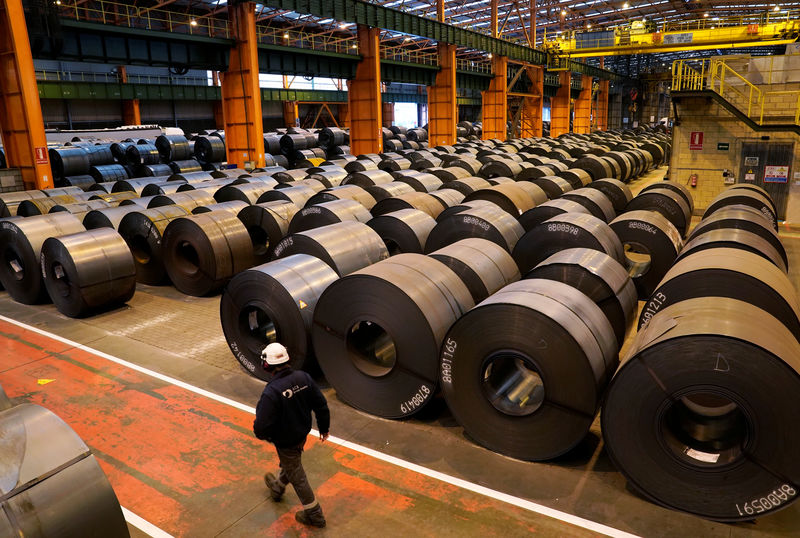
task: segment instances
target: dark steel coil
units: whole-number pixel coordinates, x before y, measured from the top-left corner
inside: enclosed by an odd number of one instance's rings
[[[167,225],[163,235],[162,255],[167,273],[175,288],[189,296],[207,296],[218,292],[236,274],[253,266],[253,249],[248,231],[236,215],[224,211],[203,213],[174,219]]]
[[[225,143],[221,138],[213,136],[201,136],[194,139],[194,155],[197,161],[201,163],[214,163],[226,161],[226,152]]]
[[[314,311],[321,293],[339,277],[326,263],[312,256],[297,254],[255,267],[237,274],[224,289],[220,304],[220,318],[225,338],[234,355],[243,367],[260,379],[268,380],[272,377],[263,367],[261,353],[265,346],[278,340],[286,347],[290,357],[290,365],[296,369],[312,369],[314,365],[311,332]]]
[[[221,202],[204,206],[198,206],[192,210],[192,214],[198,214],[219,211],[227,212],[237,217],[241,210],[251,205],[240,200],[232,200],[230,201]]]
[[[173,161],[169,162],[168,165],[170,167],[174,174],[182,174],[194,173],[203,171],[203,167],[197,160],[193,159],[187,159],[189,160]]]
[[[290,169],[292,170],[287,170],[275,172],[271,177],[280,183],[290,183],[307,178],[308,174],[305,170],[295,169]]]
[[[615,218],[616,214],[611,200],[600,190],[584,187],[566,193],[561,197],[564,199],[574,201],[586,207],[589,213],[606,222],[610,222]]]
[[[273,188],[277,184],[276,180],[270,183],[266,182],[250,183],[235,185],[228,184],[219,188],[213,195],[214,199],[218,202],[225,202],[235,200],[241,201],[251,205],[257,202],[262,201],[259,197]]]
[[[320,297],[314,315],[312,337],[315,349],[326,351],[318,355],[319,364],[340,399],[363,411],[386,418],[398,418],[412,415],[426,405],[436,392],[438,372],[438,352],[448,328],[474,304],[467,289],[455,273],[441,262],[420,254],[400,254],[344,277],[331,284]]]
[[[800,445],[800,429],[786,426],[800,413],[800,344],[778,320],[747,302],[722,297],[689,299],[666,308],[652,318],[644,331],[639,332],[627,357],[609,386],[602,412],[602,431],[607,452],[633,489],[660,505],[719,521],[747,521],[785,507],[797,499],[797,488],[800,481],[800,462],[793,447]]]
[[[164,206],[175,205],[181,207],[190,213],[194,208],[215,203],[214,195],[202,190],[192,190],[190,191],[178,192],[168,195],[155,195],[148,205],[148,209],[156,208]]]
[[[124,304],[133,297],[136,286],[136,272],[131,252],[124,240],[114,229],[100,228],[68,235],[48,238],[42,246],[41,265],[46,289],[58,311],[69,317],[83,317]]]
[[[389,198],[395,197],[404,194],[415,192],[415,189],[408,182],[394,181],[393,182],[369,186],[363,188],[374,200],[376,202]],[[357,187],[354,185],[347,185],[350,187]]]
[[[389,257],[385,244],[378,234],[367,225],[357,221],[346,221],[289,235],[284,238],[275,246],[274,253],[275,260],[295,254],[308,254],[323,260],[341,276],[348,274]]]
[[[4,288],[15,301],[26,304],[35,304],[47,301],[48,295],[43,283],[40,261],[42,246],[46,239],[86,231],[79,219],[68,212],[58,212],[52,214],[32,216],[26,218],[0,221],[0,282]]]
[[[499,245],[510,253],[525,232],[519,222],[507,212],[496,205],[482,200],[483,203],[474,207],[467,207],[462,211],[455,213],[440,220],[430,234],[426,246],[426,252],[433,252],[462,239],[475,237],[489,240]]]
[[[565,171],[556,172],[556,175],[568,181],[572,185],[573,189],[577,189],[588,186],[591,183],[592,179],[588,172],[584,170],[575,168],[572,168]]]
[[[141,177],[167,177],[173,174],[172,169],[166,164],[146,164],[137,168],[138,176]]]
[[[463,202],[465,195],[457,190],[448,188],[443,188],[429,194],[439,201],[445,209],[452,207]]]
[[[525,184],[519,183],[511,183],[493,186],[477,190],[465,197],[463,202],[469,202],[475,200],[485,200],[495,204],[515,218],[519,218],[522,213],[534,207],[547,201],[547,196],[543,190],[535,185],[529,183]]]
[[[49,159],[51,164],[52,172],[56,178],[89,174],[91,165],[87,151],[83,148],[69,147],[61,147],[59,148],[52,148],[48,150]]]
[[[574,201],[558,198],[558,199],[547,201],[525,212],[519,217],[519,221],[526,232],[530,231],[540,224],[553,217],[567,213],[575,213],[590,214],[586,207]]]
[[[607,383],[617,362],[614,330],[599,307],[589,298],[575,288],[557,281],[532,279],[510,284],[485,300],[454,323],[445,337],[441,348],[439,369],[443,395],[455,417],[471,438],[489,449],[515,458],[535,461],[552,459],[566,453],[584,439],[597,413]]]
[[[126,180],[130,177],[127,171],[122,165],[116,164],[112,164],[110,165],[104,165],[92,166],[89,171],[89,173],[97,183]]]
[[[515,262],[507,251],[492,241],[480,238],[466,238],[430,253],[429,256],[443,263],[456,273],[468,289],[475,303],[478,303],[507,285],[520,279],[520,274]]]
[[[376,198],[369,192],[363,188],[356,185],[342,185],[336,187],[328,188],[314,194],[306,200],[304,205],[309,206],[340,199],[351,199],[357,201],[370,211],[376,202]]]
[[[444,183],[446,184],[453,181],[466,178],[475,177],[475,175],[466,169],[461,167],[448,167],[446,168],[435,168],[426,170],[426,172],[436,176]]]
[[[714,230],[709,230],[695,236],[685,244],[677,259],[679,260],[695,252],[723,247],[740,249],[755,253],[770,261],[786,274],[787,268],[780,254],[771,243],[760,236],[746,230],[731,228],[723,228]]]
[[[131,165],[154,165],[159,163],[161,158],[158,148],[152,144],[137,144],[126,147],[127,163]]]
[[[272,258],[273,250],[277,243],[288,234],[289,223],[299,209],[295,204],[277,201],[256,204],[245,208],[239,212],[238,217],[246,228],[250,236],[253,249],[255,264],[265,263]]]
[[[352,199],[341,199],[305,207],[296,213],[289,226],[289,233],[292,234],[345,221],[353,221],[366,223],[373,217],[363,205]]]
[[[624,212],[628,204],[632,200],[633,196],[629,188],[620,180],[612,178],[602,178],[593,181],[588,187],[596,189],[603,193],[611,201],[614,211],[618,214]]]
[[[390,256],[403,253],[423,253],[428,235],[436,224],[435,220],[427,213],[414,209],[404,209],[377,216],[367,222],[368,226],[377,232],[383,240]]]
[[[653,210],[659,212],[671,222],[678,230],[682,238],[685,237],[691,218],[691,213],[688,205],[682,195],[675,191],[667,188],[655,188],[642,192],[631,200],[625,211],[642,210]]]
[[[542,279],[558,281],[573,287],[591,299],[601,309],[613,328],[616,339],[616,348],[621,350],[627,331],[631,327],[638,305],[637,295],[634,284],[625,268],[605,253],[590,249],[577,248],[564,250],[550,256],[525,275],[526,279]]]
[[[512,254],[522,274],[526,273],[553,254],[568,248],[587,248],[601,251],[609,255],[619,263],[624,264],[625,259],[622,244],[611,228],[600,219],[591,215],[576,213],[565,213],[551,218],[535,227],[520,238],[513,249]]]
[[[123,217],[129,213],[141,209],[137,206],[133,204],[106,208],[89,211],[83,218],[83,226],[88,230],[100,228],[109,228],[118,229],[120,223]]]
[[[190,145],[188,140],[182,135],[161,135],[155,139],[155,146],[164,162],[187,160],[193,158],[193,149]]]
[[[737,188],[724,191],[714,198],[704,213],[703,218],[707,217],[719,210],[734,205],[743,205],[754,208],[759,211],[765,216],[776,231],[778,222],[777,215],[773,209],[774,205],[771,199],[764,196],[758,192],[753,190]]]
[[[572,185],[566,180],[557,176],[542,176],[537,178],[528,180],[527,181],[537,186],[544,191],[549,200],[555,199],[560,197],[573,189]]]
[[[0,216],[1,218],[17,216],[17,211],[19,204],[23,201],[38,198],[47,198],[47,195],[43,191],[34,190],[30,191],[21,191],[5,193],[0,193]]]
[[[690,215],[694,209],[694,204],[693,197],[689,188],[682,184],[677,182],[667,181],[660,181],[651,184],[643,188],[640,194],[649,190],[656,189],[666,189],[674,191],[682,197],[689,207]]]
[[[146,284],[154,285],[163,284],[167,278],[162,252],[162,234],[171,220],[189,215],[188,211],[179,206],[165,206],[151,209],[141,209],[124,215],[118,226],[118,231],[128,245],[133,255],[136,267],[137,281]]]
[[[268,190],[259,196],[256,203],[261,203],[273,201],[277,201],[290,202],[294,204],[299,208],[304,207],[310,199],[317,195],[314,190],[309,187],[300,185],[302,186],[291,187],[282,189]]]
[[[131,140],[125,141],[111,144],[110,147],[113,156],[119,164],[127,164],[127,157],[126,153],[127,147],[136,144]]]
[[[378,216],[384,214],[389,213],[403,209],[415,209],[420,210],[428,214],[433,218],[437,218],[444,208],[442,204],[434,197],[430,194],[417,191],[398,195],[390,198],[386,198],[376,203],[371,211],[374,216]]]

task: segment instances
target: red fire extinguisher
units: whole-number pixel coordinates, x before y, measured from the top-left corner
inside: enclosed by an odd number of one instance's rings
[[[692,188],[696,188],[697,186],[698,176],[697,174],[694,174],[690,175],[690,185]]]

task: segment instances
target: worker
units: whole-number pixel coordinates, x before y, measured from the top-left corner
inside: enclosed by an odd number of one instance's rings
[[[274,444],[279,458],[280,470],[278,477],[269,472],[265,474],[264,479],[273,501],[280,502],[287,485],[291,483],[303,506],[295,515],[295,519],[302,524],[321,528],[326,526],[326,521],[319,503],[309,483],[301,461],[304,445],[312,423],[311,414],[312,410],[316,418],[320,439],[323,443],[329,436],[330,415],[326,400],[318,387],[307,372],[292,369],[289,365],[289,355],[285,347],[278,343],[272,343],[264,348],[261,356],[264,368],[274,376],[266,386],[257,405],[253,429],[256,437]]]

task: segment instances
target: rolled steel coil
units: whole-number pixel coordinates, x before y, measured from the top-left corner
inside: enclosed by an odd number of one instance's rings
[[[160,155],[161,159],[165,162],[187,160],[193,158],[193,152],[188,140],[183,135],[161,135],[155,139],[155,145]]]
[[[112,228],[99,228],[63,236],[47,238],[42,247],[41,264],[45,287],[58,311],[69,317],[83,317],[124,304],[133,297],[136,286],[136,271],[130,249],[120,235]]]
[[[159,163],[161,158],[158,148],[152,144],[137,144],[126,147],[127,162],[131,165],[154,165]]]
[[[377,232],[383,240],[390,256],[403,253],[423,253],[428,236],[436,224],[435,220],[427,213],[414,209],[404,209],[377,216],[367,222],[368,226]]]
[[[150,209],[141,209],[124,215],[118,226],[118,231],[128,245],[133,255],[136,268],[137,281],[146,284],[155,285],[162,284],[166,281],[167,277],[162,254],[162,234],[171,220],[191,214],[187,210],[179,206],[166,206]]]
[[[198,206],[192,210],[192,214],[209,213],[207,212],[222,211],[227,212],[237,217],[241,210],[251,205],[240,200],[232,200],[208,205],[206,206]]]
[[[350,173],[363,172],[373,170],[378,170],[377,162],[370,159],[366,159],[358,158],[357,160],[348,162],[344,167],[347,172]]]
[[[88,156],[90,165],[97,165],[110,164],[114,163],[114,157],[109,144],[97,144],[93,145],[90,145],[83,147]]]
[[[136,167],[137,177],[161,177],[168,178],[173,172],[169,165],[165,164],[149,164]]]
[[[289,235],[280,241],[273,250],[275,259],[286,257],[293,254],[308,254],[323,260],[341,276],[348,274],[389,257],[389,253],[383,241],[377,233],[368,226],[360,222],[352,221],[342,222]]]
[[[682,259],[671,268],[645,303],[639,317],[640,331],[660,311],[684,300],[703,297],[725,297],[744,301],[767,312],[784,325],[796,339],[800,340],[800,301],[788,276],[761,256],[741,249],[722,248],[696,252]]]
[[[271,176],[280,183],[290,183],[307,178],[308,174],[305,170],[295,169],[290,170],[286,170],[275,173]]]
[[[177,181],[193,184],[213,181],[216,179],[208,171],[197,170],[197,171],[177,173],[171,175],[166,181]]]
[[[440,202],[445,209],[452,207],[463,202],[465,196],[457,190],[448,188],[446,188],[431,192],[430,194]]]
[[[144,184],[139,184],[141,189],[139,193],[141,197],[151,197],[159,195],[169,195],[187,190],[196,190],[193,184],[186,183],[179,181],[170,181],[168,182],[156,182]]]
[[[29,200],[37,198],[47,198],[47,195],[43,191],[35,190],[29,191],[21,191],[5,193],[0,193],[0,217],[4,218],[16,216],[18,207],[21,202],[25,200]]]
[[[471,438],[489,449],[515,458],[535,461],[552,459],[566,453],[584,439],[597,413],[607,381],[613,372],[617,353],[613,329],[599,307],[589,298],[573,287],[556,281],[533,279],[510,284],[485,300],[454,323],[444,339],[440,355],[440,377],[443,395],[455,417]]]
[[[476,175],[483,178],[506,177],[515,178],[520,175],[522,168],[519,163],[509,160],[491,160],[482,165]]]
[[[407,170],[411,168],[411,161],[402,157],[398,157],[398,158],[382,160],[378,165],[378,169],[388,172],[392,172],[402,170]]]
[[[260,201],[260,196],[269,191],[278,183],[276,182],[269,183],[267,182],[252,183],[233,185],[228,184],[216,190],[213,196],[217,202],[225,202],[235,200],[241,201],[251,205]]]
[[[67,212],[74,215],[82,221],[87,212],[97,209],[101,209],[113,207],[112,204],[102,200],[92,200],[88,201],[69,204],[59,204],[50,209],[49,213],[63,212]]]
[[[375,202],[409,193],[416,192],[413,186],[407,182],[393,181],[393,182],[376,185],[368,186],[363,189],[371,195]],[[355,185],[347,185],[349,186],[356,187]]]
[[[134,205],[142,209],[146,209],[155,196],[149,196],[145,197],[131,198],[120,202],[120,206]]]
[[[272,377],[264,368],[261,353],[265,346],[278,340],[286,347],[290,357],[290,366],[296,369],[313,369],[314,361],[311,334],[314,310],[321,294],[328,286],[338,279],[338,275],[323,260],[304,254],[296,254],[249,269],[234,276],[223,291],[220,304],[220,317],[224,335],[234,355],[243,367],[260,379],[268,380]]]
[[[127,158],[126,151],[128,146],[136,144],[132,140],[128,139],[127,141],[111,143],[110,149],[114,158],[120,164],[127,164]]]
[[[475,191],[464,198],[464,202],[469,202],[475,200],[484,200],[492,202],[515,218],[519,218],[522,213],[538,205],[547,201],[547,197],[544,191],[540,188],[530,183],[525,187],[517,183],[512,183],[493,186]]]
[[[289,233],[292,234],[341,222],[351,221],[366,223],[373,217],[361,203],[351,199],[341,199],[305,207],[296,213],[289,225]]]
[[[130,177],[126,169],[122,165],[116,164],[112,164],[110,165],[104,165],[92,166],[89,171],[89,173],[97,183],[126,180]]]
[[[586,207],[574,201],[558,198],[560,199],[551,200],[541,204],[525,212],[519,217],[519,221],[526,232],[531,230],[540,224],[553,217],[567,213],[577,213],[590,214]]]
[[[723,228],[714,230],[709,230],[695,236],[685,244],[677,259],[679,260],[695,252],[723,247],[740,249],[755,253],[771,262],[786,274],[787,268],[780,254],[771,243],[758,235],[742,229]]]
[[[621,177],[619,165],[613,160],[600,157],[593,155],[585,155],[577,160],[572,167],[577,169],[581,169],[587,172],[590,176],[592,180],[603,178],[612,177],[617,178]]]
[[[347,134],[344,130],[334,127],[326,127],[319,132],[319,143],[320,147],[330,150],[338,146],[342,146],[346,144]]]
[[[620,177],[613,178],[625,183],[628,181],[639,173],[639,167],[638,162],[633,159],[628,153],[612,151],[604,154],[605,158],[615,161],[620,171]],[[603,178],[607,178],[610,176],[600,176],[596,179]]]
[[[357,201],[370,211],[376,202],[375,197],[365,189],[356,185],[342,185],[335,187],[326,189],[316,193],[305,201],[305,205],[309,206],[331,201],[343,199],[351,199]]]
[[[688,236],[688,241],[697,236],[711,230],[729,228],[742,229],[758,235],[770,243],[777,251],[787,268],[789,267],[786,251],[777,233],[762,212],[748,206],[730,206],[715,212],[701,221]]]
[[[307,149],[310,147],[308,137],[304,134],[285,134],[280,139],[280,148],[282,154],[288,156],[297,151]]]
[[[312,189],[316,194],[327,188],[323,183],[315,179],[304,179],[290,183],[279,183],[274,189],[279,190],[293,187],[304,186]]]
[[[265,151],[273,156],[281,154],[280,140],[281,136],[270,134],[264,136],[265,146]]]
[[[412,187],[416,192],[432,192],[443,187],[443,182],[434,175],[423,172],[415,171],[408,171],[402,174],[398,173],[393,175],[397,181],[406,183]]]
[[[660,505],[719,521],[744,521],[784,508],[797,499],[797,485],[800,480],[800,463],[793,448],[800,444],[800,430],[785,427],[800,411],[800,401],[796,396],[800,388],[800,344],[778,320],[759,308],[739,300],[719,297],[690,299],[668,307],[654,316],[633,342],[630,353],[609,386],[602,413],[602,431],[608,455],[636,491]],[[776,395],[792,396],[781,398],[776,407]]]
[[[734,205],[743,205],[754,208],[764,215],[776,231],[778,230],[778,219],[773,207],[773,203],[771,198],[766,197],[755,190],[741,189],[729,189],[724,191],[714,198],[706,210],[703,215],[704,219],[721,209]]]
[[[758,193],[770,202],[773,211],[776,215],[778,213],[777,208],[770,194],[764,188],[757,185],[746,183],[739,183],[729,187],[727,190],[738,189],[743,189],[756,192]]]
[[[428,140],[428,131],[424,129],[409,129],[406,135],[410,141],[423,142]]]
[[[683,246],[679,232],[672,223],[656,211],[638,210],[624,213],[611,222],[610,226],[622,243],[625,254],[626,267],[635,285],[640,299],[645,300],[650,297],[665,275],[673,265]]]
[[[467,177],[444,183],[445,188],[456,190],[462,193],[465,197],[478,190],[488,188],[492,186],[490,182],[482,178],[474,177]]]
[[[654,189],[669,189],[679,194],[689,206],[690,214],[694,211],[694,203],[692,194],[688,187],[680,183],[671,181],[660,181],[651,184],[643,188],[640,192],[645,192]]]
[[[89,192],[97,183],[91,175],[81,175],[77,176],[69,176],[56,181],[56,185],[63,187],[77,187],[85,192]]]
[[[0,431],[4,431],[2,480],[3,486],[3,511],[0,517],[0,528],[5,536],[129,536],[129,530],[115,493],[92,451],[68,425],[52,412],[38,405],[20,404],[0,412]]]
[[[167,273],[175,288],[190,296],[207,296],[218,292],[236,274],[253,266],[253,249],[248,231],[236,215],[226,211],[202,213],[174,219],[167,225],[163,234],[162,255]]]
[[[558,163],[548,163],[550,164],[536,166],[531,168],[524,168],[516,179],[521,181],[525,180],[527,181],[544,177],[549,177],[557,175],[560,172],[567,170],[566,165],[562,166],[558,166]]]
[[[513,256],[519,267],[522,274],[526,274],[534,267],[555,253],[568,248],[585,248],[598,250],[607,254],[619,263],[624,265],[625,259],[622,244],[609,225],[592,215],[576,213],[565,213],[551,218],[525,233],[516,244],[512,252]]]
[[[326,188],[330,188],[340,186],[347,176],[347,172],[342,169],[340,170],[332,170],[310,174],[308,175],[308,179],[316,180],[322,183]]]
[[[314,190],[309,187],[302,185],[280,189],[268,190],[264,191],[257,199],[257,203],[261,203],[274,201],[289,202],[294,204],[299,208],[304,207],[310,199],[317,195]]]
[[[641,210],[653,210],[659,212],[671,222],[678,230],[682,238],[685,237],[691,218],[691,213],[688,205],[685,200],[680,194],[673,190],[665,188],[655,188],[642,192],[633,198],[626,208],[626,211]]]
[[[238,217],[245,227],[250,235],[255,263],[258,264],[265,263],[272,258],[274,248],[288,233],[289,223],[299,209],[296,204],[276,201],[257,204],[244,208],[239,212]]]
[[[526,181],[529,182],[537,186],[544,191],[549,200],[555,199],[560,197],[573,189],[572,185],[566,180],[557,176],[544,176]]]
[[[577,189],[588,186],[591,183],[592,179],[587,171],[580,169],[572,168],[564,171],[557,172],[556,175],[568,181],[572,185],[573,189]]]
[[[436,176],[445,184],[460,179],[474,177],[474,174],[470,173],[467,169],[460,167],[456,167],[438,168],[427,169],[426,172]]]
[[[4,288],[15,301],[25,304],[35,304],[47,301],[48,297],[43,281],[40,262],[42,246],[46,239],[86,231],[78,218],[68,212],[56,212],[58,213],[0,221],[0,282]]]
[[[479,303],[505,286],[520,279],[519,271],[513,259],[507,251],[495,243],[481,238],[466,238],[430,253],[429,256],[443,263],[456,273],[468,289],[475,303]]]
[[[446,165],[445,170],[452,168],[460,168],[467,172],[467,176],[477,176],[483,165],[479,160],[462,155],[457,158],[452,160]],[[452,172],[456,174],[461,174],[458,172]],[[445,181],[447,180],[441,179]]]
[[[148,205],[148,209],[156,208],[166,206],[175,205],[181,207],[190,213],[194,208],[215,203],[213,195],[203,190],[189,190],[191,191],[178,192],[168,195],[155,195]]]
[[[504,210],[492,203],[487,202],[475,207],[470,207],[440,220],[429,236],[426,246],[426,252],[433,252],[462,239],[475,237],[489,240],[497,244],[509,252],[513,250],[518,241],[524,235],[524,230],[517,220]]]
[[[120,223],[123,217],[129,213],[140,209],[137,205],[129,205],[99,209],[90,211],[85,215],[82,222],[84,227],[88,230],[100,228],[109,228],[118,229]]]
[[[388,173],[382,170],[366,170],[368,171],[350,173],[342,182],[343,185],[357,185],[363,187],[393,182],[394,178]]]
[[[88,153],[85,149],[77,147],[62,147],[48,149],[49,158],[54,176],[58,178],[69,176],[74,176],[88,174],[91,166]]]
[[[588,187],[596,189],[603,193],[611,201],[614,211],[618,214],[624,212],[627,206],[633,198],[631,191],[622,181],[612,178],[602,178],[593,181]]]
[[[34,198],[20,201],[17,210],[17,216],[26,217],[48,214],[52,208],[59,205],[79,203],[84,198],[79,198],[69,195],[59,195],[46,198]]]
[[[172,161],[168,163],[169,168],[170,167],[174,174],[178,174],[182,175],[186,174],[199,172],[203,171],[202,165],[198,161],[194,159],[188,159],[186,160],[176,161]]]
[[[151,178],[128,179],[116,181],[111,190],[112,193],[123,192],[133,192],[141,196],[146,195],[153,195],[145,193],[145,188],[152,184],[161,184],[166,183],[166,178],[162,177],[149,177]],[[183,182],[169,182],[175,184],[176,188]]]
[[[344,277],[331,284],[320,297],[314,315],[312,337],[315,349],[327,351],[318,355],[319,364],[340,399],[360,410],[385,418],[399,418],[412,415],[424,407],[436,392],[438,372],[438,352],[448,328],[474,304],[467,289],[455,273],[441,262],[420,254],[400,254]]]
[[[574,201],[586,207],[589,213],[597,217],[606,222],[610,222],[615,218],[616,214],[611,200],[600,190],[585,187],[571,191],[563,195],[563,199]]]
[[[625,268],[605,253],[590,249],[577,248],[564,250],[556,253],[546,259],[525,275],[526,279],[539,279],[554,280],[571,286],[590,298],[601,309],[613,328],[616,339],[616,348],[621,350],[627,332],[633,322],[638,305],[636,289],[634,284]]]
[[[201,163],[214,163],[221,162],[226,160],[226,152],[225,143],[221,138],[214,136],[201,136],[194,139],[194,155],[197,161]]]
[[[418,209],[428,214],[435,219],[437,218],[444,208],[439,200],[427,193],[417,192],[411,192],[409,193],[401,194],[391,198],[386,198],[376,203],[371,211],[374,216],[378,216],[384,214],[389,213],[403,209]]]

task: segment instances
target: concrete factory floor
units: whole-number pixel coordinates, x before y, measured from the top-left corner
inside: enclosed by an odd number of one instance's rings
[[[332,440],[324,444],[310,438],[304,462],[329,522],[326,530],[309,532],[293,520],[299,504],[293,490],[278,505],[269,499],[261,475],[277,466],[273,449],[252,437],[252,411],[264,384],[241,370],[224,341],[218,317],[219,298],[190,298],[169,287],[140,286],[128,306],[82,321],[61,316],[52,305],[24,306],[0,292],[0,355],[0,383],[15,401],[43,404],[65,419],[92,448],[125,508],[169,534],[194,537],[287,536],[314,534],[333,536],[520,536],[539,534],[548,536],[621,535],[625,533],[648,536],[779,536],[800,534],[800,503],[751,523],[723,525],[661,508],[632,493],[605,453],[597,419],[584,443],[568,455],[549,463],[530,463],[509,459],[479,447],[466,437],[440,398],[433,401],[420,415],[405,421],[382,420],[354,410],[337,399],[335,391],[322,383],[332,411]],[[799,287],[800,235],[788,229],[781,231],[789,254],[793,281]],[[664,176],[663,168],[632,185],[635,190]],[[133,537],[147,535],[131,527]],[[117,359],[139,365],[139,371]],[[161,374],[159,379],[142,368]]]

